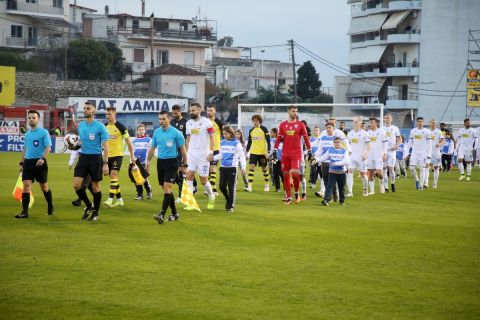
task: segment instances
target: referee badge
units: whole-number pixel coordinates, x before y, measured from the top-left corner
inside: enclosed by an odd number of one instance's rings
[[[39,140],[34,140],[33,143],[34,146],[37,147],[39,146]]]
[[[95,133],[89,133],[89,140],[95,140]]]

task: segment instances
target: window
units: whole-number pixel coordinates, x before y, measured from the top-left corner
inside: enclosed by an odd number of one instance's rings
[[[132,62],[138,62],[143,63],[144,61],[144,49],[134,49],[134,61]]]
[[[139,26],[139,19],[133,19],[132,24],[132,28],[134,33],[138,32]]]
[[[193,99],[196,99],[197,89],[197,84],[195,83],[183,83],[182,86],[182,96],[185,97]]]
[[[63,0],[53,0],[53,7],[58,8],[63,8]]]
[[[14,38],[23,38],[23,27],[21,26],[16,25],[12,25],[11,28],[11,37]]]
[[[169,29],[169,22],[167,21],[161,21],[155,20],[154,23],[154,29],[158,31],[167,30]]]
[[[195,65],[195,52],[193,51],[185,51],[185,65],[187,66],[191,66]]]
[[[167,64],[169,63],[168,58],[169,58],[169,54],[168,50],[157,50],[157,65],[162,65]]]
[[[279,87],[281,86],[285,86],[286,84],[286,79],[278,79],[278,83],[277,83]]]
[[[26,0],[26,3],[36,3],[36,0]]]
[[[126,25],[127,19],[124,17],[119,17],[118,22],[118,29],[124,30],[126,29]]]

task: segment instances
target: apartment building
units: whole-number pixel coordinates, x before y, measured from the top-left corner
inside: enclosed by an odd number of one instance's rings
[[[476,17],[480,11],[480,1],[472,0],[459,1],[443,0],[348,0],[351,10],[351,20],[348,35],[350,39],[350,54],[348,64],[351,77],[337,77],[335,99],[336,103],[384,103],[387,110],[403,115],[400,125],[410,125],[412,116],[421,116],[453,122],[463,120],[467,114],[465,88],[466,79],[464,71],[467,67],[468,53],[468,38],[470,29],[480,29],[480,20]],[[361,114],[367,116],[375,112],[365,107],[336,109],[336,113],[342,116]]]
[[[72,26],[68,21],[69,15],[69,2],[66,0],[7,0],[5,1],[0,1],[0,47],[18,48],[27,49],[44,49],[64,47],[72,36],[69,31]]]

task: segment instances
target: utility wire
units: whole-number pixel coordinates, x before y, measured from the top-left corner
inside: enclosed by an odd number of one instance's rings
[[[299,44],[295,42],[297,48],[304,53],[322,64],[332,69],[348,76],[352,77],[356,79],[361,79],[366,83],[379,87],[383,87],[383,82],[360,75],[352,73],[348,70],[341,67],[323,58]],[[454,91],[442,90],[424,89],[412,88],[408,88],[414,91],[418,95],[428,96],[449,97],[452,95],[447,95],[429,94],[418,92],[421,91],[433,92],[448,93],[452,92],[455,93],[462,93],[467,91],[456,90]],[[457,95],[454,97],[465,97],[465,95]],[[393,90],[400,92],[400,90],[395,88]]]

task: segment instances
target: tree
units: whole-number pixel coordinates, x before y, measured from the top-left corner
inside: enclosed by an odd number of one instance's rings
[[[68,49],[68,73],[70,78],[77,79],[100,80],[108,79],[112,66],[113,56],[104,44],[104,43],[90,39],[78,39],[70,42]]]
[[[257,97],[253,99],[250,100],[251,103],[275,103],[275,91],[272,89],[268,89],[261,86],[257,88]],[[277,97],[276,102],[279,103],[289,103],[291,100],[288,96],[282,93],[277,89]]]
[[[5,66],[9,66],[16,67],[17,72],[18,71],[38,71],[38,67],[32,59],[28,59],[17,53],[15,52],[3,51],[1,52],[0,53],[0,65]]]
[[[110,76],[111,80],[118,81],[119,81],[123,80],[125,76],[127,71],[126,64],[124,63],[122,51],[115,43],[111,42],[103,42],[103,43],[113,57],[113,60],[110,72]]]
[[[322,83],[319,79],[319,75],[316,70],[311,61],[306,61],[297,71],[297,95],[303,100],[311,100],[317,98],[320,94],[320,88]]]

